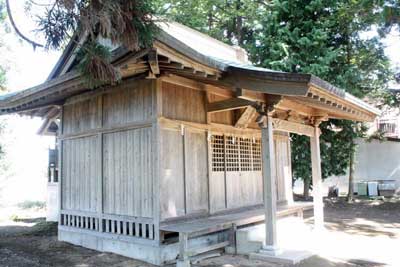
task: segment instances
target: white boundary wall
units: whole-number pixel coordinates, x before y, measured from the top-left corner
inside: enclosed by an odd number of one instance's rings
[[[46,210],[46,220],[49,221],[58,221],[59,219],[59,183],[48,183],[47,188]]]
[[[373,140],[368,142],[364,139],[357,140],[358,146],[356,156],[356,161],[354,179],[356,184],[359,181],[388,180],[394,180],[396,185],[397,192],[400,192],[400,141],[385,141]],[[324,195],[327,195],[329,186],[336,185],[339,187],[340,194],[347,194],[348,188],[348,174],[341,176],[332,176],[324,180],[323,185],[323,191]],[[301,194],[303,190],[302,182],[295,182],[294,191]]]

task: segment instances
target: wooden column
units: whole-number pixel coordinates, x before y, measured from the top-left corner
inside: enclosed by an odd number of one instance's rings
[[[56,149],[58,149],[58,202],[59,200],[58,207],[58,214],[59,212],[58,220],[59,226],[63,223],[61,211],[63,210],[63,189],[62,185],[63,181],[63,175],[64,177],[63,170],[63,147],[64,143],[61,137],[63,134],[63,120],[64,108],[62,105],[60,108],[60,116],[59,114],[60,121],[57,134],[57,145]]]
[[[273,130],[272,117],[268,117],[267,120],[260,124],[261,128],[262,136],[262,169],[264,198],[265,218],[266,232],[266,236],[265,243],[263,249],[264,252],[274,253],[278,250],[277,245],[277,237],[276,222],[277,218],[276,211],[277,210],[276,203],[277,202],[276,189],[275,153],[274,149]]]
[[[313,190],[314,212],[314,221],[315,229],[322,229],[324,224],[323,204],[322,185],[321,165],[320,150],[320,142],[319,140],[320,132],[318,124],[314,128],[314,136],[310,138],[311,150],[312,172]]]

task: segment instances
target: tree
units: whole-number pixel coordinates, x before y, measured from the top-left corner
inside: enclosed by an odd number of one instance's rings
[[[11,24],[19,36],[24,40],[31,44],[34,48],[39,47],[43,47],[47,49],[59,49],[63,47],[71,40],[77,43],[80,50],[78,54],[81,60],[78,68],[87,79],[90,86],[94,87],[106,82],[113,83],[120,81],[120,75],[119,70],[110,64],[111,56],[110,50],[98,42],[98,37],[109,39],[115,44],[121,44],[128,49],[132,51],[136,51],[151,44],[156,28],[153,18],[152,2],[147,0],[137,0],[133,1],[117,0],[55,0],[49,1],[49,4],[41,4],[31,0],[26,1],[26,8],[30,11],[34,5],[36,9],[44,9],[43,13],[38,18],[37,30],[44,35],[45,43],[43,44],[33,40],[23,34],[19,29],[13,15],[9,0],[5,0],[8,14]],[[82,36],[87,36],[87,41],[81,45],[76,39]]]
[[[312,73],[340,87],[345,88],[351,93],[359,97],[383,91],[391,76],[389,60],[385,55],[383,45],[378,38],[364,39],[361,34],[381,22],[381,14],[376,12],[378,2],[367,0],[362,1],[326,0],[287,1],[282,0],[260,1],[234,0],[201,1],[201,5],[195,0],[182,1],[178,0],[163,1],[158,2],[158,10],[166,16],[211,35],[216,38],[230,44],[237,44],[242,46],[249,52],[251,61],[259,66],[282,71]],[[340,120],[331,120],[320,125],[322,131],[321,142],[322,174],[324,178],[333,175],[343,175],[348,168],[356,148],[355,138],[363,136],[365,128],[359,124]],[[312,187],[310,159],[310,146],[308,137],[292,135],[292,161],[294,177],[305,182],[305,195],[308,196],[308,188]]]
[[[397,30],[399,30],[400,24],[400,2],[397,0],[383,0],[385,1],[380,1],[382,6],[383,6],[382,10],[383,10],[381,17],[382,21],[382,26],[381,31],[382,29],[385,33],[390,32],[393,28],[397,28]]]

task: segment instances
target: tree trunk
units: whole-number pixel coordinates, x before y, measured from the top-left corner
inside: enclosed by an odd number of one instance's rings
[[[355,149],[353,149],[350,155],[349,166],[349,183],[347,199],[348,202],[352,202],[353,201],[354,189],[354,165]]]
[[[303,195],[304,199],[307,199],[305,200],[309,199],[310,194],[309,196],[310,181],[309,179],[304,179],[306,180],[303,180]]]

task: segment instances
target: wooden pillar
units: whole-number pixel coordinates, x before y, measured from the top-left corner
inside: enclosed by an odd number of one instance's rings
[[[261,128],[262,136],[262,169],[264,198],[265,218],[266,232],[266,236],[265,243],[263,247],[263,252],[274,253],[278,251],[277,240],[277,235],[276,222],[277,218],[276,211],[277,209],[276,204],[277,200],[276,189],[275,153],[274,149],[273,130],[272,117],[268,116],[267,121],[260,124]]]
[[[314,221],[315,219],[314,225],[315,229],[322,229],[324,224],[323,204],[322,183],[321,165],[320,150],[320,142],[319,140],[320,132],[318,124],[314,128],[314,136],[310,137],[311,151],[312,171],[313,191],[314,213]]]
[[[64,115],[64,108],[62,105],[60,108],[60,116],[59,114],[60,121],[57,134],[57,145],[56,149],[58,149],[58,202],[58,219],[59,217],[58,222],[60,226],[63,222],[62,213],[61,213],[64,207],[63,206],[63,186],[62,188],[64,172],[63,171],[63,151],[64,141],[62,140],[62,136],[64,132],[63,130],[64,120],[63,113]]]

